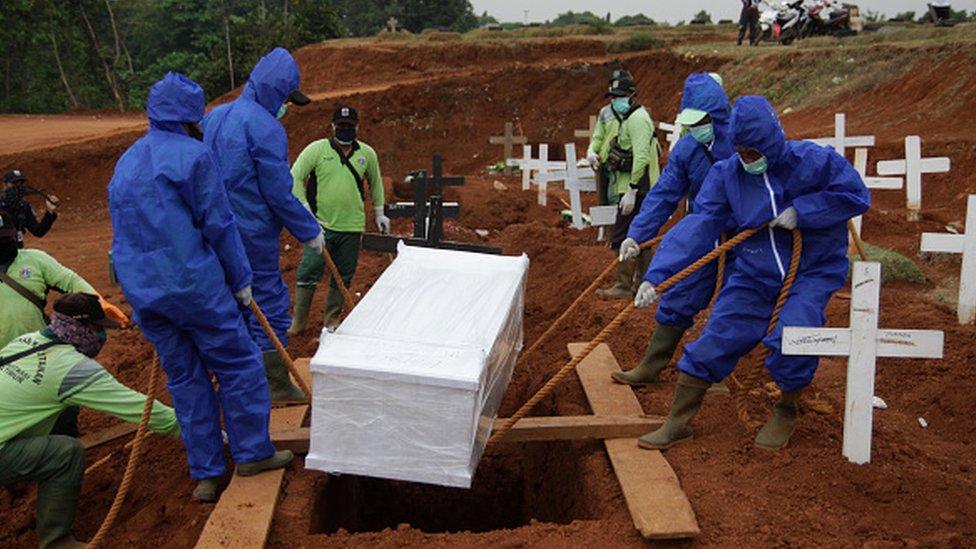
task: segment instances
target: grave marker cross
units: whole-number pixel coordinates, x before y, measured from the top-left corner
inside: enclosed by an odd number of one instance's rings
[[[962,262],[959,286],[959,294],[957,310],[959,324],[972,324],[976,315],[976,195],[968,195],[965,234],[933,233],[923,233],[921,239],[921,251],[926,252],[949,253],[961,253],[963,257]]]
[[[838,112],[835,116],[835,133],[833,137],[829,138],[821,138],[809,140],[823,146],[830,146],[842,156],[846,156],[846,148],[851,147],[875,147],[875,136],[846,136],[846,115]]]
[[[667,133],[666,139],[669,143],[669,151],[673,150],[677,143],[681,137],[682,126],[678,124],[672,124],[664,122],[660,122],[657,128]]]
[[[589,120],[589,130],[574,130],[574,137],[584,139],[590,139],[594,133],[597,122],[597,116],[590,115]]]
[[[890,330],[878,328],[881,279],[881,265],[876,262],[857,262],[853,265],[850,328],[822,328],[784,327],[782,338],[782,354],[787,355],[828,356],[848,356],[847,383],[845,398],[845,415],[843,435],[843,455],[853,462],[859,464],[870,463],[876,357],[922,358],[943,358],[944,332],[929,330]]]
[[[387,22],[387,27],[389,32],[394,33],[398,31],[399,26],[399,22],[396,18],[391,16]]]
[[[909,221],[918,221],[920,216],[922,193],[921,185],[923,174],[932,173],[945,173],[949,171],[951,166],[950,159],[945,157],[921,158],[921,138],[917,136],[908,136],[905,140],[905,159],[901,160],[880,161],[877,165],[877,173],[883,176],[902,175],[906,177],[907,204]]]
[[[861,177],[867,188],[877,190],[899,190],[903,188],[903,182],[902,178],[896,177],[870,177],[866,175],[868,160],[868,148],[855,148],[855,154],[854,167]],[[862,234],[862,216],[858,216],[852,219],[858,236]],[[853,247],[853,240],[850,245]]]
[[[596,192],[596,181],[592,170],[586,169],[582,174],[577,165],[577,157],[575,143],[565,143],[566,165],[565,170],[540,174],[536,179],[537,184],[540,185],[540,193],[548,182],[563,181],[565,189],[569,191],[570,197],[570,207],[572,215],[572,226],[580,230],[585,228],[582,213],[581,191]]]
[[[506,122],[504,128],[504,134],[501,136],[490,136],[489,143],[493,145],[504,145],[504,157],[506,161],[504,169],[504,173],[508,176],[511,172],[511,167],[506,160],[512,157],[513,149],[513,145],[517,144],[522,145],[526,144],[527,140],[524,136],[515,136],[512,122]]]

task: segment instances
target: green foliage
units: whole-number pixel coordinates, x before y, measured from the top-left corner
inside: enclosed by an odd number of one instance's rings
[[[428,27],[443,31],[466,32],[477,27],[478,19],[469,0],[334,0],[334,4],[342,15],[341,21],[353,36],[373,36],[385,27],[390,17],[396,18],[400,26],[415,34],[420,33]]]
[[[569,11],[564,13],[559,14],[550,24],[556,26],[564,26],[582,24],[598,24],[605,21],[590,11],[580,12]]]
[[[876,261],[881,263],[882,281],[887,282],[893,280],[902,280],[914,283],[924,283],[926,278],[923,272],[917,264],[907,257],[893,250],[887,249],[864,243],[864,247],[869,261]],[[851,263],[863,260],[856,252],[850,256]]]
[[[891,21],[896,22],[913,22],[916,17],[916,11],[905,11],[897,14],[889,20]]]
[[[659,38],[650,32],[635,32],[624,39],[620,41],[611,43],[608,47],[608,51],[612,53],[640,51],[649,50],[659,48],[664,46],[664,41]]]
[[[634,15],[628,15],[620,17],[614,24],[616,26],[643,26],[654,25],[655,23],[652,19],[642,14],[638,14]]]
[[[499,21],[493,16],[489,15],[487,11],[485,11],[477,18],[476,25],[479,27],[490,24],[499,24]]]
[[[694,16],[692,20],[692,24],[713,24],[712,18],[710,14],[705,10],[701,10]]]

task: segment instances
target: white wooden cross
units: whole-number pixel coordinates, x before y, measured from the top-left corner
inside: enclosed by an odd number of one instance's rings
[[[538,189],[538,203],[543,206],[547,205],[547,185],[544,183],[538,183],[538,175],[556,170],[565,170],[566,167],[565,162],[557,161],[550,161],[548,157],[548,144],[538,144],[539,154],[538,158],[531,158],[531,149],[529,145],[524,146],[524,158],[520,162],[522,173],[522,186],[523,190],[529,190],[532,182],[536,182]]]
[[[834,137],[813,139],[809,140],[821,145],[831,147],[842,156],[846,156],[846,147],[871,147],[875,146],[875,136],[846,136],[846,115],[842,112],[835,115],[835,132]]]
[[[597,122],[597,116],[592,116],[592,114],[589,118],[589,130],[574,130],[574,137],[582,139],[590,139],[594,133]]]
[[[843,455],[858,465],[870,462],[876,361],[877,357],[920,358],[943,358],[944,332],[929,330],[891,330],[878,328],[881,279],[881,265],[876,262],[856,262],[853,267],[850,328],[821,328],[787,327],[783,329],[782,350],[783,355],[848,356],[847,383],[845,398],[845,415],[843,437]]]
[[[597,238],[597,242],[603,242],[605,235],[605,227],[615,225],[618,210],[618,206],[614,205],[608,205],[606,206],[595,206],[590,208],[589,213],[591,226],[598,227]]]
[[[963,257],[960,277],[957,313],[960,324],[972,324],[976,318],[976,195],[968,195],[965,234],[933,233],[923,233],[921,239],[921,251],[926,252],[949,253],[961,253]]]
[[[899,177],[877,177],[867,176],[868,152],[868,148],[855,148],[854,167],[861,177],[867,188],[878,190],[899,190],[903,188],[903,179]],[[852,219],[858,235],[862,235],[862,216],[858,216]]]
[[[489,143],[493,145],[504,145],[504,158],[506,162],[504,172],[508,176],[511,172],[511,167],[507,162],[509,158],[512,158],[513,149],[513,145],[517,144],[524,145],[527,141],[524,136],[515,136],[512,122],[506,122],[504,128],[504,134],[501,136],[490,136]]]
[[[657,128],[668,133],[666,139],[669,143],[669,151],[673,150],[677,143],[681,137],[682,126],[678,124],[672,124],[664,122],[659,122]]]
[[[593,192],[597,191],[595,176],[590,168],[580,169],[577,165],[577,157],[575,143],[565,143],[566,166],[564,170],[541,174],[536,177],[536,183],[541,187],[550,182],[563,180],[565,189],[570,193],[570,207],[572,215],[572,226],[581,231],[585,226],[582,215],[581,192]]]
[[[881,161],[877,163],[877,173],[883,176],[902,175],[906,176],[906,182],[908,217],[908,221],[918,221],[920,216],[922,193],[922,175],[928,173],[945,173],[949,171],[951,166],[950,159],[945,157],[921,158],[921,138],[917,136],[908,136],[905,140],[905,159],[901,160]]]

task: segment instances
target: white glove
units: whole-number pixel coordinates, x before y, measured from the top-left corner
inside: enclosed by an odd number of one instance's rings
[[[384,211],[384,206],[374,206],[375,222],[380,232],[385,234],[389,233],[390,229],[390,219],[385,215]]]
[[[791,230],[795,229],[797,227],[798,219],[797,212],[794,207],[790,206],[769,223],[769,227],[780,227],[784,229]]]
[[[303,244],[313,249],[320,255],[323,253],[325,241],[324,240],[324,232],[320,230],[319,234],[313,239]]]
[[[626,216],[633,212],[636,204],[637,194],[637,189],[630,189],[621,197],[619,205],[621,213]]]
[[[600,165],[600,160],[598,155],[594,152],[589,152],[586,158],[586,160],[590,167],[595,171],[599,169]]]
[[[46,210],[51,213],[56,213],[60,205],[60,200],[56,196],[52,195],[48,195],[45,201]]]
[[[619,251],[619,256],[618,258],[620,262],[637,258],[640,253],[640,246],[636,240],[628,237],[621,243]]]
[[[635,307],[640,308],[646,308],[653,304],[657,300],[657,296],[655,288],[650,282],[643,281],[638,289],[635,296],[634,303]]]
[[[234,293],[235,298],[243,307],[249,307],[252,301],[252,287],[249,285]]]
[[[588,158],[582,158],[577,161],[576,167],[579,168],[587,168],[591,167],[591,164]]]

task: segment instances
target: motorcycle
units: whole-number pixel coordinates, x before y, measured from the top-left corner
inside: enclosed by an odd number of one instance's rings
[[[784,45],[789,45],[796,39],[804,38],[810,26],[808,12],[804,6],[805,0],[795,0],[791,2],[785,2],[776,15],[776,20],[773,26],[773,37]]]
[[[807,26],[804,30],[804,36],[825,35],[840,37],[849,36],[857,33],[852,27],[852,7],[832,0],[819,0],[807,10],[808,17]]]

